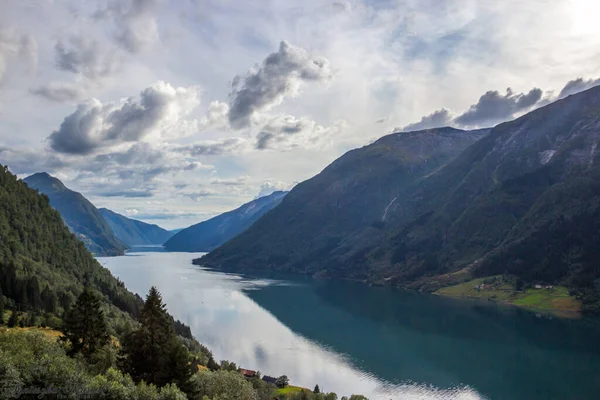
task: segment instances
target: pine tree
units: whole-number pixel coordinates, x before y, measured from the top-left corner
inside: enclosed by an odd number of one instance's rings
[[[220,367],[218,363],[216,363],[216,362],[212,356],[211,354],[207,363],[207,368],[212,371],[216,371],[220,369]]]
[[[17,326],[18,322],[18,312],[15,310],[13,310],[11,315],[8,321],[8,325],[6,325],[10,328],[13,328]]]
[[[314,389],[313,392],[313,393],[317,394],[320,393],[320,389],[318,384],[317,384]]]
[[[110,336],[109,336],[103,311],[101,309],[101,299],[93,292],[86,287],[70,311],[67,313],[62,331],[64,335],[61,339],[68,340],[71,344],[70,356],[80,352],[88,359],[99,349],[103,346],[109,343]]]
[[[189,388],[189,380],[193,372],[191,358],[188,351],[177,337],[172,327],[171,321],[161,296],[156,287],[152,287],[150,290],[140,314],[139,320],[141,324],[140,328],[125,336],[122,345],[122,355],[121,364],[124,371],[130,374],[134,380],[139,381],[143,380],[159,387],[169,383],[175,383],[184,391]]]
[[[46,286],[42,292],[41,295],[41,300],[45,311],[51,313],[55,313],[57,308],[58,302],[58,300],[56,294],[49,289],[50,288]]]
[[[4,318],[5,306],[5,302],[1,287],[0,288],[0,325],[4,325]]]
[[[36,324],[36,316],[34,312],[32,311],[31,311],[28,313],[27,326],[35,326]]]

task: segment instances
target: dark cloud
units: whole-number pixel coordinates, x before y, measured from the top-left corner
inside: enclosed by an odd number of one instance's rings
[[[456,118],[454,122],[463,126],[486,126],[491,125],[513,118],[516,113],[529,110],[532,107],[542,98],[542,90],[536,87],[526,94],[515,94],[509,87],[505,95],[501,95],[498,91],[489,91],[482,95],[477,103],[473,105],[464,113]]]
[[[436,128],[450,125],[452,122],[452,117],[450,111],[446,109],[440,109],[426,116],[422,117],[420,121],[415,123],[410,124],[401,129],[398,128],[393,131],[401,130],[405,132],[422,130]]]
[[[32,89],[31,93],[44,98],[47,100],[58,102],[77,102],[84,98],[87,92],[87,85],[82,83],[70,82],[51,82],[49,84]]]
[[[68,166],[68,163],[55,155],[44,151],[37,151],[28,149],[16,148],[0,147],[0,164],[7,165],[13,173],[20,174],[32,174],[40,171],[53,172]]]
[[[190,193],[184,193],[183,196],[189,198],[194,201],[199,201],[207,197],[213,196],[216,193],[209,191],[201,190],[203,191],[198,191]]]
[[[585,80],[582,78],[578,78],[568,82],[564,87],[559,94],[558,98],[560,99],[568,96],[591,88],[600,85],[600,79],[593,79]]]
[[[150,190],[143,190],[129,189],[131,190],[113,191],[95,192],[94,194],[105,197],[115,197],[136,198],[148,198],[153,196],[155,194]]]
[[[160,0],[111,0],[104,9],[99,10],[95,15],[96,18],[109,20],[114,22],[116,26],[115,40],[126,50],[132,53],[137,53],[148,47],[159,39],[158,28],[156,20],[157,7]]]
[[[245,76],[235,76],[232,85],[232,90],[229,96],[230,109],[229,114],[229,121],[232,127],[237,129],[250,126],[252,116],[257,112],[278,104],[283,100],[286,95],[291,95],[297,92],[299,84],[303,81],[324,81],[330,79],[332,75],[328,59],[312,56],[305,50],[282,40],[278,51],[269,55],[259,68],[250,70]]]
[[[232,138],[219,141],[206,141],[206,142],[180,146],[174,148],[175,151],[188,154],[194,157],[203,156],[213,156],[233,153],[242,150],[245,146],[245,140],[238,138]]]
[[[324,127],[307,118],[299,118],[289,115],[279,115],[272,118],[266,123],[261,128],[255,139],[254,148],[260,150],[269,149],[288,150],[293,148],[302,147],[306,148],[315,146],[319,144],[328,136],[332,133],[341,131],[343,125],[342,121],[337,121],[332,127]]]
[[[65,118],[59,129],[53,132],[48,138],[51,148],[57,152],[75,154],[89,154],[101,148],[127,142],[135,142],[154,132],[162,134],[171,130],[181,131],[187,128],[194,128],[194,121],[185,121],[181,118],[190,112],[198,103],[198,97],[195,89],[175,88],[164,82],[159,82],[142,91],[139,99],[130,98],[118,104],[112,103],[103,104],[95,99],[79,105],[73,113]]]
[[[297,119],[292,116],[281,116],[273,119],[262,127],[262,129],[257,136],[255,148],[261,150],[269,148],[274,141],[280,142],[285,140],[286,136],[298,134],[304,131],[312,130],[315,126],[315,122],[305,119]]]
[[[116,56],[115,52],[104,49],[97,41],[90,39],[83,35],[71,36],[66,42],[60,41],[55,45],[55,56],[57,68],[61,70],[83,75],[91,79],[95,79],[105,77],[111,75],[119,70],[120,66],[120,61]]]

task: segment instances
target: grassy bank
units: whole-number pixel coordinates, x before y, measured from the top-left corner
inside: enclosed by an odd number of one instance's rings
[[[503,280],[501,276],[475,279],[467,282],[442,288],[436,291],[435,294],[461,298],[467,298],[496,301],[523,307],[552,310],[574,312],[579,312],[581,308],[581,302],[569,294],[568,288],[562,286],[544,287],[535,289],[535,287],[527,288],[522,291],[517,291],[514,284]]]

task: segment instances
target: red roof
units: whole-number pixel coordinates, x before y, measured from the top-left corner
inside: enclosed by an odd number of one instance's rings
[[[256,371],[240,368],[239,371],[240,373],[246,377],[251,378],[255,376],[256,375]]]

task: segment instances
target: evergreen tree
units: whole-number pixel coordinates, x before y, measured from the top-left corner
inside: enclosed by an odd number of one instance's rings
[[[275,385],[279,388],[284,388],[288,386],[289,384],[289,379],[286,375],[282,375],[276,379]]]
[[[4,318],[5,306],[5,302],[1,287],[0,288],[0,325],[4,325]]]
[[[211,356],[210,356],[207,364],[207,368],[212,371],[216,371],[220,369],[219,363],[218,365],[211,354]]]
[[[71,310],[67,313],[62,331],[64,335],[61,339],[68,340],[71,344],[70,355],[81,353],[88,359],[99,349],[106,344],[108,344],[110,339],[103,311],[101,309],[101,299],[87,287],[79,297]]]
[[[41,294],[41,300],[45,311],[51,313],[55,313],[57,308],[58,302],[58,300],[56,294],[47,287],[45,287]]]
[[[9,328],[13,328],[17,326],[18,322],[18,312],[15,310],[13,310],[11,315],[8,321],[8,326]]]
[[[313,393],[317,394],[320,393],[320,389],[318,384],[317,384],[314,389],[313,392]]]
[[[138,382],[142,380],[160,387],[170,383],[175,383],[183,390],[189,390],[189,380],[193,373],[191,358],[188,351],[175,334],[166,307],[157,288],[153,286],[150,290],[140,314],[139,320],[141,324],[140,328],[126,335],[122,344],[122,353],[121,364],[123,369],[132,376],[134,380]]]
[[[35,276],[27,281],[27,285],[26,290],[27,292],[28,304],[31,308],[35,309],[40,308],[42,304],[41,297],[40,287],[38,279]]]
[[[28,313],[27,326],[36,326],[36,316],[34,312],[32,311],[31,311]]]

